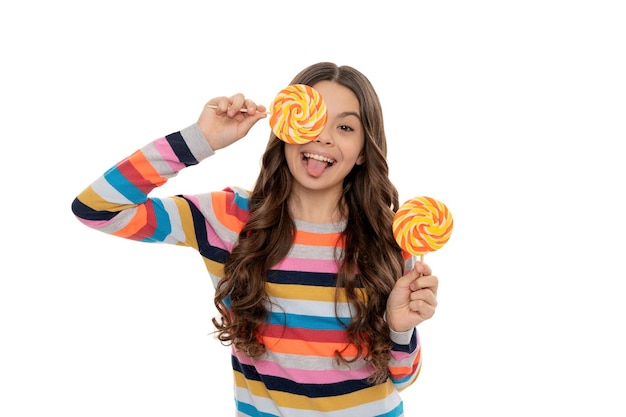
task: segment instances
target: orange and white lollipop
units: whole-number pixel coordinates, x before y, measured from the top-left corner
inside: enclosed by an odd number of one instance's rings
[[[270,110],[270,126],[275,135],[286,143],[295,144],[302,144],[313,140],[320,135],[325,126],[327,118],[326,104],[319,92],[310,86],[302,84],[295,84],[287,87],[279,92],[272,104]]]
[[[424,254],[438,250],[447,243],[451,235],[453,227],[453,219],[449,210],[442,202],[430,197],[416,197],[407,201],[399,208],[394,217],[393,224],[393,233],[397,242],[405,251],[423,258]]]

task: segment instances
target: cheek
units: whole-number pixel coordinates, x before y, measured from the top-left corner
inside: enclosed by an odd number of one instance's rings
[[[290,171],[293,173],[293,169],[294,169],[296,165],[300,163],[300,153],[295,147],[295,145],[285,145],[285,159]]]
[[[360,165],[361,164],[365,161],[365,153],[364,146],[361,144],[357,146],[354,146],[351,150],[351,155],[352,155],[354,159],[356,164]]]
[[[299,152],[296,148],[296,145],[286,144],[285,143],[284,148],[285,159],[288,160],[288,161],[298,157]]]

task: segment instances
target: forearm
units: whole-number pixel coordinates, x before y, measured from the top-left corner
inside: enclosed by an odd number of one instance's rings
[[[213,153],[196,124],[182,130],[153,141],[118,163],[106,172],[77,196],[72,205],[73,212],[84,224],[107,233],[138,240],[153,238],[159,240],[159,236],[171,232],[172,226],[172,215],[180,217],[181,201],[161,199],[149,199],[148,194],[174,176],[184,168],[198,163]]]

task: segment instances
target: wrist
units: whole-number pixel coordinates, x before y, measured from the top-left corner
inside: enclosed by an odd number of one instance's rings
[[[400,329],[396,326],[394,325],[392,321],[388,320],[387,312],[385,312],[383,316],[384,321],[386,322],[391,332],[401,334],[401,333],[405,333],[410,331],[413,329],[412,327],[407,329]]]
[[[413,335],[415,331],[415,327],[408,330],[400,332],[395,331],[390,328],[390,338],[393,343],[400,345],[407,345],[411,342]]]

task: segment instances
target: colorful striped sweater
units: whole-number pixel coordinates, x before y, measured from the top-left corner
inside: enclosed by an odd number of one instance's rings
[[[337,266],[334,256],[345,223],[331,224],[315,224],[296,221],[297,230],[294,243],[286,258],[272,268],[267,277],[267,293],[271,300],[268,324],[260,335],[267,351],[260,359],[254,360],[232,348],[235,402],[238,416],[356,417],[379,416],[403,416],[403,406],[399,391],[413,383],[418,375],[421,363],[419,338],[416,330],[391,334],[393,345],[388,380],[375,386],[366,381],[371,371],[363,359],[348,364],[336,362],[335,351],[341,351],[345,357],[355,353],[355,349],[347,339],[344,324],[351,320],[349,306],[341,292],[336,300],[335,281]],[[153,141],[117,164],[78,195],[72,205],[73,212],[85,225],[106,233],[143,242],[159,242],[192,247],[199,252],[215,285],[223,274],[223,264],[237,241],[239,232],[248,218],[248,192],[239,188],[230,188],[222,191],[196,195],[183,195],[166,198],[147,197],[149,193],[188,166],[196,164],[214,153],[195,124],[183,130]],[[407,256],[406,269],[412,267],[413,259]]]

